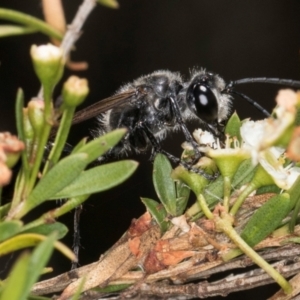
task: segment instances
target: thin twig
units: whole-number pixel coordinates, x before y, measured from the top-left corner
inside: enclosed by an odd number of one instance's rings
[[[65,58],[67,58],[73,46],[80,36],[81,29],[84,23],[91,12],[96,5],[96,0],[84,0],[82,4],[79,8],[71,24],[69,25],[66,33],[60,47],[63,49]]]
[[[67,60],[68,56],[74,45],[80,36],[81,30],[82,27],[87,18],[96,5],[96,0],[84,0],[80,7],[79,8],[72,22],[67,28],[66,34],[65,34],[60,46],[60,47],[63,51],[65,60]],[[42,88],[41,88],[38,94],[38,98],[42,100]]]

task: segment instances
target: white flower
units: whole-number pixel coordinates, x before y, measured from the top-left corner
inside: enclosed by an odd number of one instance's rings
[[[274,114],[275,118],[270,118],[263,120],[254,122],[249,120],[243,123],[240,130],[241,135],[244,142],[243,148],[244,147],[250,150],[254,161],[257,160],[257,153],[254,153],[254,151],[258,152],[266,149],[274,145],[286,134],[288,130],[294,123],[296,110],[297,100],[297,94],[290,90],[281,90],[278,95],[276,99],[278,105],[274,110]]]
[[[212,149],[216,148],[220,148],[219,141],[215,138],[211,132],[206,131],[199,128],[199,129],[194,130],[193,135],[194,138],[198,145],[199,145],[198,148],[200,152],[206,152]],[[194,150],[193,146],[189,143],[188,142],[184,142],[182,145],[182,148],[186,150],[190,151]]]
[[[32,58],[36,60],[43,61],[61,60],[63,54],[62,49],[51,44],[46,44],[48,45],[43,45],[39,46],[35,45],[32,46],[30,51]]]
[[[193,132],[193,136],[198,144],[201,145],[206,145],[212,148],[214,148],[214,147],[216,143],[216,139],[213,135],[213,134],[207,131],[205,131],[201,129],[197,129]]]
[[[265,170],[273,179],[277,186],[282,189],[286,190],[290,189],[300,174],[300,168],[298,167],[292,167],[292,165],[287,165],[289,166],[285,167],[284,168],[282,159],[278,159],[275,154],[270,151],[266,150],[261,155],[259,161],[261,165]]]
[[[266,125],[266,120],[258,121],[255,122],[250,120],[247,120],[247,121],[243,123],[240,129],[240,133],[243,140],[243,148],[251,150],[255,149],[259,149],[259,147],[263,140],[264,136],[264,132]]]
[[[295,168],[290,165],[287,167],[283,166],[285,161],[283,155],[286,149],[279,147],[265,147],[272,140],[276,140],[279,135],[276,129],[281,127],[282,131],[285,126],[280,125],[279,123],[284,124],[285,121],[267,119],[260,121],[248,121],[243,124],[240,131],[243,141],[242,148],[247,149],[251,154],[253,164],[256,165],[258,162],[272,178],[278,187],[286,190],[290,188],[299,175],[299,168]],[[270,133],[272,129],[275,133]]]

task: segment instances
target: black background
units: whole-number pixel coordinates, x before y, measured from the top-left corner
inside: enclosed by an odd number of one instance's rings
[[[296,0],[277,1],[271,0],[231,1],[177,0],[120,0],[120,10],[113,10],[100,6],[95,9],[84,26],[82,35],[72,55],[74,61],[89,61],[89,70],[76,74],[88,78],[91,91],[85,106],[112,94],[121,85],[138,77],[160,69],[167,69],[180,72],[188,77],[190,67],[202,67],[219,74],[227,81],[241,78],[262,76],[300,79],[299,56],[300,32],[300,2]],[[140,196],[156,198],[151,181],[151,171],[152,167],[147,155],[132,157],[140,162],[139,170],[124,184],[110,192],[98,195],[85,204],[81,219],[81,242],[80,263],[83,265],[94,261],[119,238],[129,225],[132,218],[143,214],[144,208],[139,199]],[[13,107],[16,91],[19,86],[24,89],[27,100],[36,95],[39,89],[39,83],[33,71],[29,55],[30,45],[48,43],[48,38],[40,34],[18,37],[11,37],[0,40],[0,130],[15,131]],[[238,89],[257,101],[269,110],[273,107],[275,96],[279,87],[265,84],[252,84]],[[35,0],[20,1],[0,0],[0,6],[19,10],[42,18],[41,3]],[[278,287],[271,286],[241,294],[231,294],[228,299],[253,299],[267,299]],[[261,118],[261,114],[243,100],[235,99],[234,107],[242,117]],[[167,139],[163,146],[178,156],[183,138],[179,133]],[[88,133],[93,122],[74,127],[71,139],[73,144]],[[70,23],[81,1],[67,0],[64,3],[68,22]],[[56,265],[61,256],[57,253],[52,263],[57,274],[69,269],[69,262],[63,259]],[[72,213],[60,220],[72,227]],[[72,242],[72,232],[64,241],[71,246]],[[65,71],[65,78],[75,72]]]

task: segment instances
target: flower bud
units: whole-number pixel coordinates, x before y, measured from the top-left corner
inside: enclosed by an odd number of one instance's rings
[[[8,132],[2,132],[4,133],[0,133],[0,148],[4,153],[6,157],[4,161],[9,168],[13,167],[19,159],[21,151],[25,148],[25,147],[24,143],[20,141],[17,137],[12,135]]]
[[[28,104],[28,116],[33,129],[36,135],[37,136],[38,136],[43,128],[44,124],[44,101],[40,100],[31,100]]]
[[[71,107],[75,107],[81,104],[84,100],[89,92],[88,81],[85,79],[81,79],[76,76],[72,76],[68,78],[68,79],[64,84],[62,94],[63,98],[63,102],[66,106]]]
[[[33,45],[30,50],[30,53],[33,61],[33,65],[36,73],[44,88],[49,88],[47,89],[52,90],[57,83],[61,78],[63,73],[64,63],[63,53],[60,48],[50,44],[46,44],[48,45],[43,45],[39,46]]]
[[[8,184],[10,181],[12,174],[12,172],[7,166],[4,162],[0,161],[0,187],[1,187]]]
[[[26,141],[27,140],[32,141],[34,137],[34,131],[31,123],[29,119],[28,110],[28,108],[23,108],[23,127]]]

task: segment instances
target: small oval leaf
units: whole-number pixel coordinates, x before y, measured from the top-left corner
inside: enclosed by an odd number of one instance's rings
[[[73,153],[79,154],[77,153],[86,153],[88,156],[88,163],[91,163],[109,150],[113,147],[122,139],[125,134],[127,130],[123,128],[121,128],[108,133],[95,139],[80,147],[78,145],[75,150],[74,148]]]
[[[28,267],[30,259],[29,253],[25,253],[23,254],[22,254],[14,265],[12,271],[11,271],[7,280],[4,284],[2,291],[0,295],[0,300],[8,300],[6,299],[15,300],[23,300],[27,299],[27,295],[24,292],[26,285],[27,278],[28,272]]]
[[[191,191],[189,187],[181,181],[175,181],[176,195],[176,201],[177,213],[175,214],[179,215],[183,214],[185,210],[189,199],[190,194],[190,190]]]
[[[13,236],[19,232],[20,232],[23,223],[21,221],[15,220],[13,221],[6,221],[2,223],[0,223],[0,242],[5,240]]]
[[[225,134],[229,134],[232,137],[237,137],[238,140],[241,141],[240,128],[242,124],[239,117],[235,111],[231,116],[226,125],[225,130]]]
[[[38,30],[34,28],[26,27],[22,26],[10,25],[1,25],[0,28],[0,38],[9,36],[20,35],[29,34],[33,33],[38,32]]]
[[[54,232],[38,245],[33,251],[30,257],[28,268],[28,272],[26,276],[27,278],[26,286],[24,292],[25,294],[29,294],[32,288],[33,284],[37,281],[39,277],[42,273],[44,268],[49,260],[52,253],[54,249],[54,244],[56,240],[57,237],[56,232]]]
[[[99,192],[107,190],[121,183],[127,179],[137,169],[138,163],[134,161],[130,160],[124,160],[99,166],[83,172],[69,185],[51,198],[51,199],[55,199],[75,197]]]
[[[270,234],[280,225],[282,221],[290,211],[290,196],[286,193],[282,193],[284,194],[276,195],[271,198],[262,206],[257,210],[249,220],[246,225],[241,234],[241,236],[249,246],[253,247],[265,238]]]
[[[169,161],[165,155],[159,153],[156,156],[154,161],[153,176],[153,181],[154,187],[158,197],[168,213],[169,213],[173,216],[176,216],[176,196],[175,183],[171,176],[172,169],[171,165]]]
[[[147,198],[141,198],[141,200],[144,204],[149,212],[159,225],[162,233],[163,233],[167,230],[169,226],[169,222],[167,220],[166,222],[167,213],[165,209],[162,204],[157,202],[157,201]]]
[[[13,214],[15,218],[19,218],[25,215],[29,211],[43,202],[49,199],[54,195],[65,187],[77,178],[84,169],[88,163],[87,160],[87,155],[82,153],[74,154],[67,157],[58,162],[38,183],[37,185],[29,196],[26,202],[22,203],[22,207],[20,209],[17,213]]]
[[[59,222],[54,222],[56,223],[48,224],[44,224],[22,231],[23,235],[25,233],[33,233],[42,235],[46,236],[55,231],[57,234],[57,239],[61,239],[62,238],[68,233],[69,229],[64,224]]]
[[[20,234],[0,244],[0,256],[2,256],[8,253],[21,249],[29,247],[35,246],[46,239],[48,237],[46,237],[42,235],[31,233],[28,233],[24,234]],[[59,241],[54,242],[54,247],[71,260],[76,260],[76,257],[72,251]]]

